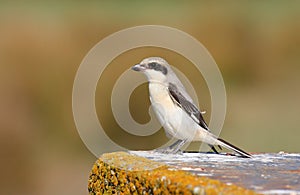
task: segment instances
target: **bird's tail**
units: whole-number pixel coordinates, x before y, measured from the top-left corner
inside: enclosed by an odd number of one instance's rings
[[[251,158],[252,156],[248,153],[237,147],[224,140],[220,138],[217,138],[217,145],[219,145],[231,150],[241,155],[242,157],[247,158]]]

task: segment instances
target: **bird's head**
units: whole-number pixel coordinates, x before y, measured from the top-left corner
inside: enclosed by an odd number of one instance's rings
[[[143,59],[139,64],[134,65],[132,68],[132,70],[139,71],[145,74],[150,82],[153,81],[160,82],[164,82],[167,80],[167,76],[169,71],[169,66],[168,62],[163,59],[159,57],[151,57]]]

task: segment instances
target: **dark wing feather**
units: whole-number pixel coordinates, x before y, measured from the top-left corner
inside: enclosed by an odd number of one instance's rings
[[[192,119],[200,125],[200,126],[208,131],[210,131],[201,113],[197,107],[191,102],[188,100],[180,93],[175,85],[171,83],[169,83],[168,90],[169,88],[169,93],[171,97],[172,100],[179,106],[189,115],[190,115]],[[214,152],[217,153],[219,153],[218,152],[213,145],[209,144],[209,145]],[[221,149],[222,149],[220,145],[219,147]]]
[[[169,93],[173,101],[184,110],[187,114],[191,116],[192,119],[196,122],[203,128],[209,131],[208,126],[205,121],[201,113],[197,107],[192,103],[188,100],[180,93],[175,85],[171,83],[169,83],[168,90],[169,88]]]

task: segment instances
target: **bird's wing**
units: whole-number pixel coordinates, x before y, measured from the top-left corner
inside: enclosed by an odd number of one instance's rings
[[[184,96],[177,88],[173,83],[169,83],[168,88],[171,99],[187,113],[191,118],[203,128],[209,131],[208,126],[205,121],[201,113],[197,107],[185,97]]]

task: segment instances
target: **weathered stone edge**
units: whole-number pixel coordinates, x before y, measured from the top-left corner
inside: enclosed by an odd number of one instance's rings
[[[88,182],[88,190],[90,195],[111,194],[171,194],[249,194],[257,194],[253,191],[251,191],[235,185],[228,185],[217,180],[210,179],[206,177],[197,176],[185,171],[179,170],[175,170],[161,163],[155,162],[148,159],[123,152],[116,152],[112,153],[103,154],[95,163],[92,168]]]

